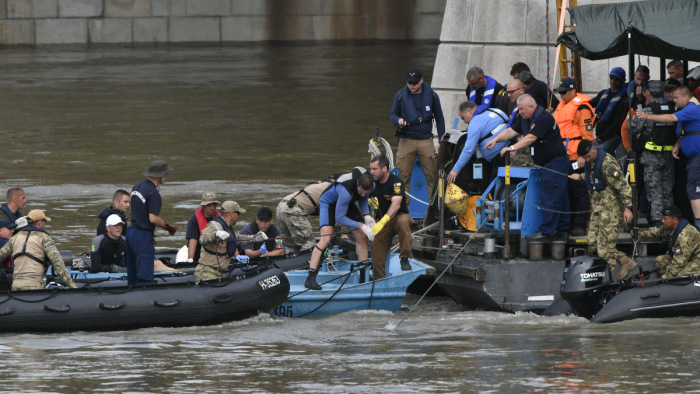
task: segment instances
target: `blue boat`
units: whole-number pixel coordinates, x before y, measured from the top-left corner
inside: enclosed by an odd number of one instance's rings
[[[271,311],[272,314],[281,317],[300,317],[339,313],[355,310],[378,310],[399,311],[408,287],[421,275],[434,274],[434,268],[414,259],[409,259],[412,270],[401,271],[399,254],[389,254],[386,265],[387,277],[373,282],[371,263],[344,260],[338,257],[339,250],[335,249],[322,264],[316,281],[324,288],[319,291],[309,290],[303,286],[308,274],[308,270],[295,270],[286,272],[290,285],[290,292],[288,298],[282,304]]]

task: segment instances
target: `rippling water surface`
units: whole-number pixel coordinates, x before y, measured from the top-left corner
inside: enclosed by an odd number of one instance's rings
[[[695,334],[700,327],[698,319],[641,320],[609,325],[594,325],[580,318],[464,311],[446,298],[425,299],[398,327],[408,308],[396,313],[371,311],[353,312],[319,318],[285,319],[262,316],[218,326],[171,329],[156,328],[122,332],[49,335],[7,334],[0,336],[0,364],[4,372],[3,391],[71,391],[230,392],[452,392],[595,391],[676,392],[697,389],[700,385],[697,373],[700,342]],[[405,307],[414,306],[418,296],[408,296]]]
[[[27,191],[28,209],[43,208],[53,219],[48,228],[61,249],[87,250],[94,233],[97,214],[109,204],[116,188],[129,189],[143,178],[141,173],[150,161],[161,157],[176,169],[162,189],[164,218],[182,227],[174,237],[157,231],[159,246],[183,246],[185,223],[199,203],[202,191],[213,191],[250,209],[237,228],[251,220],[260,205],[275,207],[281,197],[310,181],[368,162],[367,145],[375,125],[394,143],[388,116],[394,94],[403,85],[406,68],[419,66],[429,81],[437,48],[436,44],[392,43],[371,45],[258,45],[216,48],[49,50],[0,52],[1,132],[4,162],[0,169],[0,192],[17,185]],[[419,297],[409,295],[401,312],[354,312],[331,316],[293,320],[259,316],[248,320],[209,327],[40,335],[0,333],[1,391],[78,392],[96,391],[147,392],[454,392],[592,391],[673,392],[699,390],[700,319],[641,320],[598,326],[578,318],[465,311],[446,298],[426,298],[405,318]]]

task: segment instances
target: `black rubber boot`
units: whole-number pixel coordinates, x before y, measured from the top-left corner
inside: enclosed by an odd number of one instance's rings
[[[322,290],[322,288],[316,281],[316,277],[318,273],[318,269],[309,268],[309,273],[305,282],[304,286],[309,289],[314,290]]]
[[[400,259],[401,269],[407,271],[408,271],[412,269],[411,265],[409,262],[407,257],[403,257]]]

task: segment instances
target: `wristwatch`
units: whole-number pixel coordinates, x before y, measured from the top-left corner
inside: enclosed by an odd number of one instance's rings
[[[511,151],[515,151],[514,145],[513,147],[512,145],[510,146],[509,147]]]

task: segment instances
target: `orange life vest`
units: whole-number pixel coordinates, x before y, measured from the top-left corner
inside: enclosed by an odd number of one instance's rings
[[[562,138],[566,145],[566,139],[570,138],[567,147],[567,152],[570,160],[574,160],[578,159],[577,149],[580,142],[583,138],[592,140],[593,136],[592,132],[593,120],[590,124],[591,129],[589,135],[586,136],[582,135],[580,126],[573,122],[577,112],[580,106],[585,105],[594,115],[595,111],[589,102],[591,98],[577,91],[577,95],[567,103],[561,101],[553,114],[553,116],[559,127]]]

